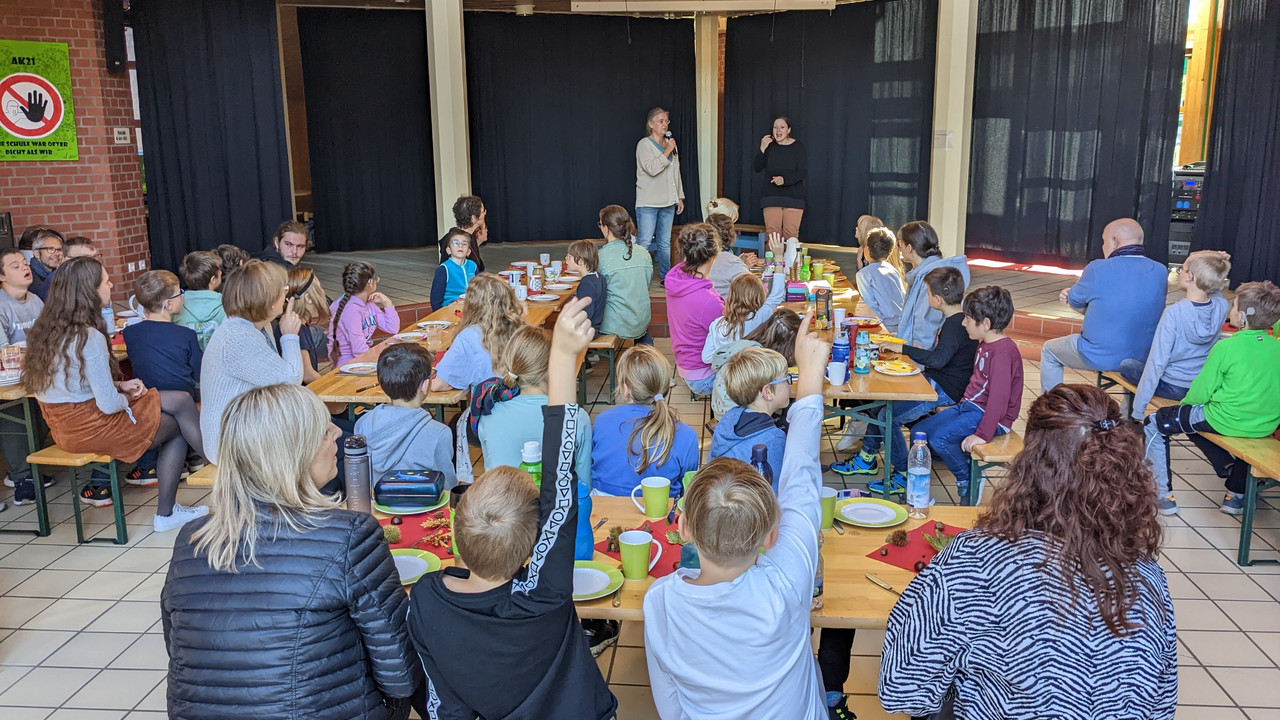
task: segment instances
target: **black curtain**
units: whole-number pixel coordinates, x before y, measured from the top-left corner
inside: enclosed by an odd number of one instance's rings
[[[1265,280],[1280,282],[1280,72],[1280,3],[1275,0],[1231,0],[1226,8],[1213,105],[1206,177],[1193,238],[1194,249],[1224,249],[1232,254],[1231,280],[1238,282]]]
[[[299,8],[297,15],[301,43],[314,214],[314,243],[317,251],[342,251],[435,245],[436,215],[425,20],[421,12],[377,10]]]
[[[740,203],[743,222],[762,223],[760,201],[767,179],[751,167],[762,137],[770,132],[774,117],[788,116],[795,136],[807,149],[807,202],[800,233],[804,241],[853,245],[857,217],[874,213],[892,227],[927,215],[937,27],[937,0],[882,0],[841,5],[833,12],[788,12],[732,18],[727,23],[725,61],[723,195]]]
[[[1145,228],[1147,256],[1166,262],[1171,210],[1171,171],[1177,128],[1188,9],[1188,0],[982,0],[979,7],[966,249],[1003,259],[1078,266],[1101,256],[1101,231],[1108,221],[1132,216]]]
[[[693,21],[548,14],[521,17],[505,13],[470,12],[464,16],[472,182],[473,191],[485,200],[491,241],[539,241],[598,237],[597,214],[604,205],[619,204],[635,214],[635,145],[646,133],[645,122],[648,109],[658,105],[670,111],[671,130],[678,143],[685,194],[685,213],[676,219],[677,224],[701,218],[697,165],[694,39]]]
[[[277,38],[275,3],[265,0],[133,0],[132,9],[143,136],[152,261],[157,268],[175,269],[187,252],[231,242],[253,252],[260,250],[278,224],[292,216]]]

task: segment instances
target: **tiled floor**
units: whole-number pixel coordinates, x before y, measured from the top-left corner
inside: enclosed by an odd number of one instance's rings
[[[50,488],[53,534],[45,538],[0,534],[0,720],[164,718],[166,657],[157,606],[175,533],[155,534],[150,530],[155,491],[129,487],[125,492],[130,544],[78,546],[65,482]],[[1206,463],[1186,442],[1174,445],[1174,483],[1183,514],[1166,520],[1165,550],[1161,559],[1174,597],[1180,634],[1180,720],[1233,718],[1280,719],[1280,566],[1240,569],[1233,561],[1240,521],[1216,510],[1223,488]],[[649,693],[641,623],[627,623],[618,646],[602,655],[598,664],[620,702],[620,720],[648,720],[656,716]],[[875,695],[883,632],[859,631],[853,649],[852,673],[846,686],[853,710],[864,720],[886,717]],[[1256,555],[1280,557],[1280,499],[1274,499],[1259,514],[1254,541]],[[674,392],[675,403],[690,426],[702,427],[703,404],[688,401],[686,392]],[[938,463],[934,491],[939,503],[955,503],[950,474]],[[111,509],[87,509],[86,520],[93,533],[110,535]],[[0,512],[0,527],[30,526],[30,505]],[[1038,367],[1027,362],[1023,411],[1038,390]],[[208,491],[183,487],[179,499],[184,504],[202,503]],[[606,375],[601,367],[591,373],[593,397],[600,398]],[[823,464],[833,461],[835,436],[824,439]],[[828,473],[827,483],[840,487],[841,477]],[[659,341],[659,348],[670,354],[669,342]],[[1077,373],[1068,381],[1088,381]],[[704,451],[710,439],[703,429]]]

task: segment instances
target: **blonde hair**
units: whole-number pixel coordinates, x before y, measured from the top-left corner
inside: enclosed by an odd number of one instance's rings
[[[492,359],[497,359],[516,331],[525,325],[524,308],[516,298],[514,290],[506,281],[491,273],[479,273],[471,280],[467,288],[467,296],[459,330],[474,325],[479,325],[482,345]]]
[[[295,302],[294,310],[305,324],[323,327],[329,327],[331,315],[325,292],[318,278],[310,268],[296,267],[288,271],[288,295],[295,296],[302,293]]]
[[[761,347],[752,347],[741,350],[726,363],[720,371],[724,376],[725,389],[728,396],[736,405],[743,407],[749,406],[760,394],[763,388],[788,372],[787,360],[779,352]]]
[[[739,206],[733,201],[727,198],[719,197],[708,201],[706,208],[706,215],[709,219],[712,215],[726,215],[731,221],[736,223],[739,218]]]
[[[653,406],[648,415],[631,421],[632,429],[627,442],[627,457],[639,461],[635,468],[639,473],[652,466],[666,463],[671,454],[680,420],[679,413],[664,396],[670,389],[673,373],[671,363],[651,345],[636,345],[623,353],[616,364],[619,383],[614,402]],[[641,451],[636,459],[636,447]]]
[[[538,506],[538,490],[527,473],[509,466],[500,466],[483,473],[463,494],[454,514],[454,535],[460,556],[472,573],[486,580],[506,580],[512,578],[529,559],[537,536]]]
[[[1280,289],[1270,281],[1257,281],[1242,284],[1237,288],[1236,301],[1238,310],[1245,324],[1243,329],[1267,329],[1280,319]]]
[[[288,281],[288,275],[282,267],[272,262],[257,260],[250,260],[225,278],[221,291],[225,313],[229,316],[240,317],[255,323],[272,319],[271,314],[274,305],[284,291]]]
[[[509,388],[535,386],[545,389],[548,381],[548,371],[551,343],[551,332],[544,328],[526,325],[517,330],[505,347],[494,367],[504,385]]]
[[[167,270],[151,270],[140,275],[135,282],[135,296],[140,305],[147,311],[153,313],[162,310],[166,302],[179,291],[179,282],[177,276]]]
[[[685,497],[684,528],[700,555],[719,565],[738,566],[752,560],[769,534],[779,521],[780,509],[769,482],[747,464],[737,459],[722,457],[710,461],[699,470],[689,485]]]
[[[240,564],[256,565],[255,551],[262,521],[274,524],[276,533],[284,524],[297,532],[317,513],[341,507],[337,501],[320,492],[310,474],[310,465],[326,439],[331,421],[325,406],[314,393],[298,385],[280,384],[251,389],[233,399],[222,412],[217,474],[211,497],[213,507],[207,522],[191,535],[196,555],[204,554],[213,570],[236,573]],[[263,514],[258,504],[268,505],[269,511]],[[268,538],[276,534],[267,529]]]
[[[1228,277],[1231,267],[1230,261],[1219,251],[1204,250],[1191,253],[1183,263],[1183,268],[1193,275],[1195,285],[1201,290],[1207,293],[1219,292],[1225,289],[1229,285]]]
[[[754,317],[766,300],[766,294],[762,281],[750,272],[742,272],[731,281],[723,312],[728,338],[733,339],[740,338],[744,333],[746,322]]]

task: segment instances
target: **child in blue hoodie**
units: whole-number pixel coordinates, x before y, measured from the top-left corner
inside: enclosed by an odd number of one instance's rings
[[[420,345],[405,343],[391,346],[380,354],[377,364],[377,378],[379,384],[390,400],[388,404],[378,405],[360,417],[355,424],[355,433],[364,436],[368,443],[372,481],[376,483],[387,472],[393,470],[437,470],[444,474],[447,488],[455,485],[452,434],[448,427],[437,421],[422,406],[428,393],[432,369],[432,354]]]
[[[1203,367],[1212,348],[1219,338],[1230,306],[1220,293],[1227,287],[1230,268],[1229,256],[1219,251],[1199,251],[1189,255],[1179,270],[1178,285],[1186,294],[1186,298],[1166,308],[1156,329],[1146,361],[1127,359],[1121,362],[1119,370],[1124,379],[1136,385],[1132,413],[1134,420],[1143,421],[1146,407],[1154,395],[1181,401]]]
[[[215,253],[207,251],[195,251],[185,256],[178,272],[186,288],[180,312],[172,319],[177,324],[189,328],[196,332],[201,352],[205,349],[214,331],[226,318],[219,289],[223,278],[221,258]]]
[[[741,351],[722,368],[726,391],[735,406],[721,418],[715,429],[707,461],[720,457],[731,457],[750,463],[753,446],[764,445],[767,450],[767,462],[773,474],[773,490],[777,492],[787,435],[775,422],[773,414],[787,407],[790,402],[790,379],[786,359],[777,352],[760,347],[751,347]]]
[[[472,243],[472,234],[454,227],[446,236],[448,256],[437,268],[432,281],[430,299],[432,310],[437,310],[453,302],[460,296],[464,294],[471,280],[476,275],[477,269],[476,263],[468,257]]]

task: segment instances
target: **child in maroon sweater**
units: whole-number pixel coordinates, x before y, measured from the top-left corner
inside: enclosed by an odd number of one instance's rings
[[[1004,335],[1003,331],[1011,321],[1014,308],[1009,292],[997,286],[988,286],[969,293],[963,301],[964,326],[971,339],[979,341],[973,372],[962,400],[956,405],[919,422],[912,431],[926,433],[931,450],[942,459],[955,476],[962,504],[969,505],[970,468],[968,454],[973,448],[1009,431],[1020,410],[1023,381],[1022,359],[1015,342]]]

